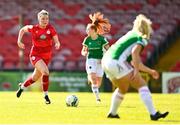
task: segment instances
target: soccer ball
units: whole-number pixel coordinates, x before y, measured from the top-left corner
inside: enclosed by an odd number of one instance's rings
[[[70,95],[66,97],[66,105],[69,107],[77,107],[79,102],[78,97],[75,95]]]

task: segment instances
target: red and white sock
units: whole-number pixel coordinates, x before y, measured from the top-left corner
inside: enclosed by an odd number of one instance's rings
[[[23,89],[29,86],[35,82],[35,81],[32,80],[32,78],[28,78],[21,86],[21,89]]]
[[[43,74],[42,79],[43,90],[44,92],[46,96],[48,94],[47,90],[48,92],[49,82],[49,75],[44,75]]]
[[[112,96],[111,103],[111,105],[109,113],[113,114],[111,115],[116,115],[118,110],[118,108],[120,105],[124,97],[125,96],[121,93],[120,92],[118,88],[114,91],[114,92]]]
[[[153,115],[157,112],[156,111],[153,104],[150,90],[149,89],[147,86],[142,86],[144,87],[139,88],[139,92],[141,99],[144,103],[148,111],[151,115]]]
[[[94,94],[96,98],[96,100],[100,99],[99,94],[99,89],[97,85],[93,84],[91,84],[91,87],[92,91]]]

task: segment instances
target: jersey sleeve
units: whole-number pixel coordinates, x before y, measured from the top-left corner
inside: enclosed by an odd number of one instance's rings
[[[144,48],[148,43],[149,42],[145,39],[139,39],[137,42],[137,44],[139,44]]]
[[[34,26],[28,28],[28,32],[32,33],[33,31]]]
[[[57,33],[54,27],[52,25],[50,29],[51,31],[52,37],[56,35],[57,35]]]
[[[89,37],[86,37],[83,41],[82,45],[89,47],[88,46],[88,39],[87,38]]]
[[[102,37],[102,43],[103,47],[108,44],[109,44],[109,43],[105,37]]]

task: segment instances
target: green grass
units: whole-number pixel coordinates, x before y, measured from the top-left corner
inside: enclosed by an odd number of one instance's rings
[[[43,93],[37,92],[24,92],[20,99],[16,98],[15,92],[0,92],[0,124],[84,124],[116,124],[180,124],[180,94],[153,94],[153,98],[155,106],[157,109],[163,112],[168,110],[170,113],[167,118],[156,121],[151,121],[148,113],[139,97],[138,93],[130,93],[126,95],[124,100],[118,111],[121,118],[119,119],[110,119],[106,118],[107,114],[109,110],[111,97],[112,93],[101,93],[102,103],[100,104],[96,104],[95,99],[92,93],[54,93],[50,92],[49,94],[52,101],[51,105],[44,104]],[[76,94],[80,100],[78,107],[66,107],[65,102],[65,97],[70,94]]]

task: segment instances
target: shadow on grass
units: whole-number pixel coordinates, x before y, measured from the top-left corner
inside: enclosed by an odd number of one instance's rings
[[[122,108],[136,108],[138,107],[132,106],[119,106]]]
[[[180,123],[180,120],[160,120],[157,122],[161,122],[174,123]]]
[[[104,107],[102,108],[106,107],[110,107],[107,105],[100,105],[96,104],[98,105],[86,106],[82,105],[77,107],[84,108],[92,108],[95,107],[93,108],[100,107]]]

